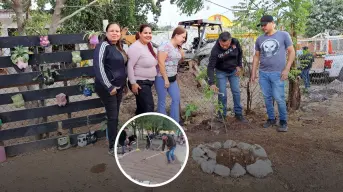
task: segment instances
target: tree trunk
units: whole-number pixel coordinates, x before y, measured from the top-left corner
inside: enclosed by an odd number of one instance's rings
[[[297,110],[300,108],[301,98],[300,85],[300,81],[298,77],[296,77],[295,80],[290,80],[289,82],[289,86],[288,105],[288,109]],[[292,23],[291,26],[291,35],[293,39],[296,39],[297,37],[297,32],[296,34],[294,23]],[[294,60],[294,61],[291,68],[296,68],[296,60]],[[294,44],[296,45],[296,41]],[[296,48],[295,49],[296,51]]]

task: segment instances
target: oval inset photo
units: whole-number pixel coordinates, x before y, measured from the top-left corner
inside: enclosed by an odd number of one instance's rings
[[[168,116],[158,113],[144,113],[134,117],[125,123],[118,133],[115,144],[115,159],[121,171],[128,179],[137,184],[146,187],[159,187],[168,184],[179,176],[185,167],[188,159],[189,151],[189,144],[185,133],[181,126]]]

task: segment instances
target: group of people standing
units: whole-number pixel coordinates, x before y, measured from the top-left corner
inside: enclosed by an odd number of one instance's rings
[[[165,100],[168,92],[172,100],[170,110],[170,116],[179,124],[179,114],[180,92],[177,80],[178,63],[185,57],[181,46],[187,41],[187,31],[180,26],[175,29],[170,40],[161,44],[155,53],[151,44],[152,30],[149,25],[141,25],[135,41],[125,53],[120,42],[121,36],[120,24],[112,23],[106,27],[106,39],[95,47],[93,63],[96,75],[95,82],[95,90],[104,104],[108,120],[109,152],[113,154],[113,149],[117,131],[119,109],[123,93],[127,93],[127,86],[136,96],[136,115],[154,111],[154,104],[152,92],[152,88],[154,84],[158,97],[157,112],[166,114]],[[258,65],[259,67],[259,82],[264,98],[268,116],[267,122],[263,126],[267,128],[276,124],[276,118],[274,112],[273,99],[278,103],[279,123],[278,131],[283,132],[288,131],[287,120],[287,112],[285,96],[285,81],[288,77],[291,66],[295,58],[295,52],[291,37],[287,32],[276,30],[274,21],[272,16],[266,15],[261,18],[259,26],[266,33],[257,38],[255,45],[255,54],[253,58],[253,67],[250,80],[256,82]],[[235,118],[242,122],[248,122],[243,115],[243,110],[241,105],[239,77],[241,73],[243,52],[238,39],[232,38],[230,32],[222,32],[211,52],[207,70],[208,80],[211,89],[218,93],[218,102],[222,104],[224,108],[222,113],[218,113],[218,118],[226,118],[227,112],[227,97],[226,86],[229,81],[233,98]]]
[[[156,54],[151,43],[152,35],[152,28],[148,25],[141,25],[136,36],[136,40],[128,49],[127,54],[124,50],[121,43],[121,26],[117,23],[109,23],[106,28],[106,39],[97,45],[94,52],[93,64],[95,73],[95,91],[99,96],[105,107],[107,119],[107,125],[109,145],[109,153],[113,156],[113,150],[117,133],[119,110],[123,94],[127,93],[129,88],[135,96],[136,100],[136,115],[148,112],[154,112],[155,106],[152,93],[152,87],[154,84],[158,96],[157,111],[158,112],[166,115],[166,99],[168,92],[171,97],[172,101],[170,108],[170,116],[179,124],[179,114],[180,92],[179,87],[176,80],[178,65],[184,56],[182,46],[187,40],[187,32],[183,27],[178,27],[174,30],[170,40],[161,44],[158,48],[158,52]]]
[[[288,77],[291,66],[295,58],[295,52],[292,40],[288,32],[275,30],[275,23],[273,17],[269,15],[265,15],[260,20],[259,26],[265,34],[258,37],[255,43],[255,53],[253,59],[253,65],[250,80],[254,83],[257,79],[259,74],[259,83],[264,97],[266,109],[268,117],[267,122],[263,125],[264,129],[277,124],[274,109],[273,100],[275,100],[278,106],[279,116],[279,126],[277,130],[280,132],[288,132],[287,117],[287,112],[285,94],[285,81]],[[218,114],[218,118],[226,118],[227,108],[227,95],[226,91],[227,81],[229,81],[233,100],[235,117],[242,122],[248,122],[243,116],[242,107],[240,101],[240,88],[239,77],[242,70],[242,59],[243,55],[241,46],[238,40],[231,37],[230,32],[222,32],[218,40],[212,50],[207,70],[207,74],[209,78],[208,82],[212,90],[218,92],[218,101],[223,105],[223,112]],[[214,81],[214,73],[217,81]],[[259,67],[259,73],[257,73],[258,65]]]

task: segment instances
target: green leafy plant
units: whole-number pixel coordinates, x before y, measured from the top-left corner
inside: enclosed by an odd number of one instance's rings
[[[11,54],[11,62],[12,60],[13,64],[16,64],[20,69],[25,68],[26,68],[28,64],[27,64],[29,60],[29,54],[34,54],[26,47],[20,46],[16,46],[18,47],[15,47]]]
[[[87,37],[89,41],[90,44],[95,45],[99,43],[98,36],[104,33],[100,31],[89,30],[91,31],[86,31],[84,36],[83,38],[85,39]]]
[[[55,81],[55,77],[56,79],[60,74],[57,70],[48,68],[46,70],[40,71],[42,72],[31,80],[36,81],[38,80],[38,78],[42,77],[43,83],[48,86],[53,85]]]
[[[92,91],[93,93],[94,91],[94,86],[86,81],[88,80],[85,76],[81,76],[83,77],[79,78],[79,82],[78,84],[80,87],[80,91],[83,91],[84,89],[88,89]]]
[[[290,80],[295,81],[297,77],[301,74],[301,70],[295,68],[291,68],[290,73],[289,71],[288,77]]]
[[[193,113],[198,110],[198,107],[196,105],[192,103],[193,104],[187,104],[185,113],[186,121],[188,121],[188,118],[191,117],[192,113]]]

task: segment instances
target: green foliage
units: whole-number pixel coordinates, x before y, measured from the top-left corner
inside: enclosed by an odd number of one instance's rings
[[[187,104],[185,114],[186,120],[187,122],[188,118],[192,115],[192,113],[198,110],[198,108],[195,104],[191,103],[192,104]]]
[[[141,129],[150,130],[156,133],[159,131],[163,130],[164,131],[168,131],[177,130],[178,128],[178,126],[168,119],[161,116],[153,115],[147,115],[135,119],[135,124],[138,124]]]
[[[248,29],[257,31],[262,33],[260,29],[257,26],[261,17],[266,14],[270,14],[276,18],[276,24],[280,26],[284,26],[286,31],[290,31],[294,30],[298,34],[303,34],[305,30],[305,27],[309,13],[309,10],[311,6],[311,0],[263,0],[259,1],[255,0],[249,0],[245,3],[241,3],[237,6],[232,7],[238,11],[233,12],[236,18],[235,22],[242,26],[246,26]]]
[[[291,68],[291,69],[288,76],[289,80],[294,81],[295,81],[297,77],[301,74],[301,70],[295,68]]]
[[[205,68],[201,69],[199,73],[196,77],[195,79],[198,81],[202,79],[206,80],[208,78],[207,74],[207,70],[208,69]]]
[[[310,12],[306,25],[306,36],[311,37],[318,34],[319,33],[325,32],[325,30],[332,31],[337,31],[335,30],[342,32],[343,30],[343,17],[339,16],[342,14],[343,10],[343,0],[332,0],[328,1],[318,0],[314,0],[313,5],[310,10]]]
[[[93,6],[89,7],[63,23],[63,27],[60,29],[62,33],[72,33],[84,31],[89,30],[99,31],[103,31],[103,26],[102,21],[107,20],[110,22],[115,22],[119,23],[123,27],[128,27],[131,32],[137,30],[139,25],[147,22],[149,11],[153,11],[152,12],[154,16],[160,16],[160,9],[154,5],[152,0],[117,0],[115,1],[111,1],[110,3],[103,6]],[[71,14],[81,7],[86,5],[90,2],[87,0],[76,1],[70,0],[66,0],[66,6],[63,10],[62,14],[62,18]]]
[[[0,3],[1,9],[12,9],[12,7],[11,3],[8,3],[8,1],[1,1]]]
[[[79,78],[78,86],[79,85],[80,87],[79,88],[81,92],[85,89],[87,88],[91,90],[93,93],[94,91],[95,90],[93,85],[89,83],[87,77],[86,79],[85,75]]]
[[[26,34],[29,35],[48,35],[48,30],[47,26],[51,23],[51,14],[47,13],[48,12],[36,11],[31,11],[30,16],[30,18],[26,20],[25,29]]]
[[[181,9],[181,13],[183,14],[187,14],[185,15],[190,16],[196,13],[202,9],[203,8],[204,0],[170,0],[171,5],[172,4],[175,4]],[[162,2],[165,0],[157,0]]]

